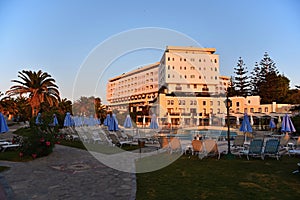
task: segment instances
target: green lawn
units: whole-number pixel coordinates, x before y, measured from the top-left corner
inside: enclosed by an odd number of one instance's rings
[[[214,158],[206,158],[201,160],[197,157],[183,156],[167,167],[154,172],[137,174],[137,200],[142,200],[191,199],[282,199],[295,199],[300,198],[300,174],[291,174],[297,168],[296,164],[300,159],[286,156],[279,160],[269,158],[265,160],[255,159],[248,160],[244,158],[238,158],[230,160],[223,158],[217,160]]]

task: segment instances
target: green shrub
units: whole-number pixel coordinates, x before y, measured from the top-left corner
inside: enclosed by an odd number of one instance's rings
[[[29,132],[26,137],[23,138],[22,146],[20,150],[21,154],[22,152],[24,156],[32,156],[33,158],[37,157],[41,157],[49,155],[53,150],[56,141],[54,132],[50,129],[44,130],[40,127],[31,127]]]

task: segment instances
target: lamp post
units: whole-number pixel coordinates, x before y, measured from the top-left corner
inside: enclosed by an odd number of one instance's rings
[[[232,102],[229,98],[227,94],[226,96],[225,105],[227,109],[227,135],[228,151],[227,156],[230,157],[231,157],[230,144],[230,125],[229,112],[231,105],[232,107]]]

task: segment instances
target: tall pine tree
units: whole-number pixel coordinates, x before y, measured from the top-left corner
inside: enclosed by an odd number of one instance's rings
[[[240,56],[237,65],[238,66],[234,68],[235,71],[233,72],[237,75],[234,78],[234,84],[235,88],[234,88],[237,93],[237,96],[241,96],[245,97],[249,95],[250,93],[250,83],[247,74],[248,72],[243,60]]]
[[[274,100],[278,103],[282,102],[286,96],[289,89],[289,79],[288,79],[283,75],[279,75],[279,73],[276,67],[275,63],[269,56],[267,52],[265,52],[264,56],[260,62],[258,66],[257,62],[251,74],[251,83],[252,95],[259,95],[261,98],[261,103],[272,103]]]

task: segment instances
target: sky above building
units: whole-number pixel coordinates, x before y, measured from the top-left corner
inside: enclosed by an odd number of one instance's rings
[[[12,86],[11,80],[18,79],[18,71],[27,70],[41,70],[48,73],[55,79],[61,93],[61,97],[75,100],[82,96],[96,96],[105,100],[105,83],[107,79],[134,69],[138,67],[159,61],[166,46],[195,46],[216,48],[216,52],[220,57],[220,75],[232,76],[239,57],[243,58],[248,71],[252,71],[254,64],[262,59],[266,51],[274,61],[279,71],[291,80],[290,88],[300,84],[299,71],[300,65],[297,60],[300,50],[300,2],[296,0],[276,1],[267,0],[263,1],[256,0],[250,1],[233,0],[223,1],[219,0],[211,1],[201,1],[197,0],[185,1],[120,1],[116,1],[46,0],[42,1],[34,0],[23,1],[3,0],[0,3],[0,91],[4,93]],[[88,63],[93,63],[94,68],[87,68]]]

